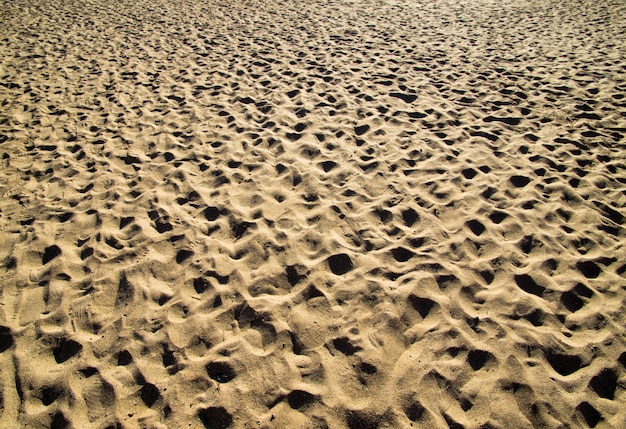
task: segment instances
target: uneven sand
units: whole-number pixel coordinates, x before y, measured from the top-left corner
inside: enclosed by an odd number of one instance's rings
[[[292,428],[507,428],[626,427],[626,252],[624,247],[626,192],[626,3],[621,0],[579,1],[215,1],[5,0],[0,4],[0,386],[0,427],[105,428],[261,427]]]

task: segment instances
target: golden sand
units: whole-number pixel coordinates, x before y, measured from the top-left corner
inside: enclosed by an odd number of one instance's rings
[[[531,428],[626,427],[626,261],[624,221],[626,198],[626,4],[621,0],[311,1],[14,0],[0,3],[0,428]]]

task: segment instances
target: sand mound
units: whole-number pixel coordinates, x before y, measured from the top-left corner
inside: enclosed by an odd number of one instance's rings
[[[0,179],[0,427],[149,428],[200,427],[382,428],[403,427],[445,428],[624,427],[626,423],[625,257],[626,151],[625,8],[623,1],[306,1],[284,2],[17,0],[0,5],[0,149],[2,168]]]

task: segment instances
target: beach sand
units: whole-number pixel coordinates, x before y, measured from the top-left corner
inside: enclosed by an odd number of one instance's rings
[[[623,0],[310,1],[14,0],[0,5],[0,428],[531,428],[626,427],[626,258],[624,229],[626,196],[626,4]]]

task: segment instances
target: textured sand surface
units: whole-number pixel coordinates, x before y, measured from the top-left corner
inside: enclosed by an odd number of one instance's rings
[[[0,7],[0,428],[244,428],[531,428],[626,427],[626,232],[626,4],[623,0],[575,1],[408,1],[227,1],[3,0]]]

